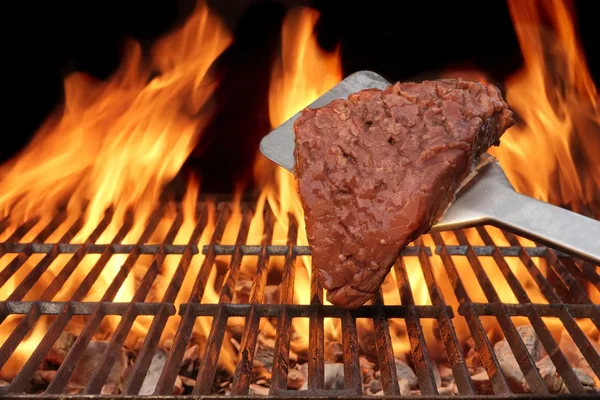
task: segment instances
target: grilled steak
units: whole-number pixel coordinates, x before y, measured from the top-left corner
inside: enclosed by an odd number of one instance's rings
[[[328,290],[327,299],[338,307],[355,308],[370,300],[377,291],[403,248],[430,228],[441,217],[454,197],[455,192],[478,158],[492,145],[499,144],[499,138],[513,123],[513,115],[495,86],[461,80],[448,79],[418,83],[397,83],[384,90],[370,89],[353,94],[346,100],[337,100],[319,109],[305,109],[294,125],[296,172],[307,225],[308,238],[321,283]]]

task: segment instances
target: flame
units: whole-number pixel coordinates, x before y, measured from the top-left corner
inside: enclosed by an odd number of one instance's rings
[[[600,142],[600,115],[597,102],[597,91],[585,62],[584,54],[577,38],[571,13],[564,1],[527,1],[509,0],[510,11],[525,63],[522,69],[506,81],[506,99],[519,118],[519,123],[504,134],[499,147],[490,150],[499,160],[510,181],[517,191],[550,203],[566,207],[578,212],[600,219],[600,163],[596,161]],[[494,287],[501,301],[508,303],[519,303],[499,267],[491,257],[479,257],[479,261]],[[505,257],[507,264],[533,303],[547,303],[547,300],[519,258]],[[452,256],[453,260],[472,301],[487,303],[487,299],[467,259],[461,256]],[[439,257],[434,255],[431,259],[436,271],[436,279],[448,304],[454,306],[458,304]],[[497,246],[510,246],[502,230],[486,226],[486,231]],[[459,76],[484,82],[488,81],[485,74],[475,71],[460,71],[460,73],[446,73],[445,77]],[[482,319],[483,327],[491,336],[502,337],[495,319]],[[555,318],[543,318],[554,335],[559,338],[564,328]],[[484,245],[483,240],[474,228],[465,232],[470,245]],[[464,340],[470,336],[463,320],[454,320],[459,339]],[[534,257],[532,260],[545,277],[549,267],[544,259]],[[442,236],[447,244],[459,244],[451,231]],[[592,325],[590,320],[578,320],[584,332],[589,332]],[[536,244],[523,238],[518,238],[520,245],[532,247]],[[513,318],[516,325],[530,323],[525,319]],[[597,298],[597,292],[589,285],[590,298]],[[424,241],[432,247],[433,241],[426,235]]]
[[[188,183],[188,187],[181,205],[181,212],[183,216],[183,221],[173,242],[177,244],[188,244],[197,222],[196,217],[200,184],[192,174]],[[165,258],[159,274],[152,284],[152,289],[145,301],[166,301],[163,297],[166,293],[182,257],[178,255],[170,255]],[[188,301],[192,292],[195,279],[205,258],[204,254],[200,252],[192,257],[184,279],[174,301],[176,307]],[[211,201],[206,201],[207,222],[200,236],[198,247],[200,249],[209,243],[214,230],[215,208]],[[162,220],[150,242],[161,243],[177,217],[177,210],[173,207]],[[139,316],[132,327],[133,340],[143,337],[150,327],[153,318],[149,316]],[[179,317],[168,319],[161,342],[162,344],[168,338],[174,338],[179,322]],[[152,262],[152,256],[145,262],[138,262],[134,267],[134,274],[140,281]],[[208,330],[199,333],[208,337]],[[136,283],[134,290],[138,287]]]
[[[46,332],[47,321],[48,317],[44,316],[36,323],[28,334],[17,346],[12,355],[4,366],[0,370],[0,379],[6,380],[11,379],[16,375],[43,338]],[[3,323],[0,332],[0,343],[3,343],[17,326],[21,318],[16,315],[9,315]]]
[[[281,54],[273,69],[269,91],[269,114],[272,127],[277,127],[307,106],[338,83],[343,78],[339,49],[332,53],[325,52],[318,45],[314,31],[319,16],[318,12],[309,8],[299,7],[293,9],[286,15],[282,29]],[[284,169],[260,156],[254,173],[267,196],[268,203],[276,217],[277,222],[274,228],[274,244],[285,245],[287,241],[288,215],[292,214],[298,223],[299,229],[298,245],[308,245],[306,234],[303,210],[298,193],[297,185],[293,175]],[[310,258],[305,258],[304,263],[310,275]],[[298,294],[308,303],[309,294]]]
[[[600,143],[600,113],[597,102],[597,91],[589,72],[581,46],[578,41],[571,14],[563,1],[544,2],[511,0],[508,4],[524,58],[524,68],[507,81],[507,101],[524,122],[512,128],[503,136],[500,147],[494,151],[509,179],[517,190],[528,195],[554,204],[567,206],[574,211],[600,218],[600,164],[597,160]],[[552,32],[544,30],[546,20],[551,24]]]
[[[210,74],[210,66],[232,40],[223,25],[201,1],[184,26],[156,43],[149,61],[144,61],[140,45],[131,41],[121,67],[107,82],[98,82],[79,72],[65,78],[65,106],[41,127],[32,142],[19,156],[0,168],[0,207],[5,215],[11,214],[11,227],[0,236],[5,239],[26,219],[36,216],[41,219],[21,240],[32,242],[62,206],[66,206],[66,220],[44,241],[54,243],[67,232],[85,206],[85,221],[72,242],[84,242],[111,207],[115,217],[96,242],[109,243],[121,228],[129,211],[134,213],[134,224],[121,242],[134,244],[141,236],[165,186],[179,172],[211,114],[210,98],[217,83]],[[545,3],[510,1],[510,8],[524,56],[525,68],[507,82],[507,100],[523,121],[504,135],[500,148],[494,150],[513,185],[524,194],[600,217],[600,164],[594,162],[594,149],[600,148],[596,89],[588,72],[568,9],[559,1]],[[273,68],[269,90],[269,113],[272,127],[278,126],[343,79],[339,48],[330,54],[319,47],[314,31],[319,15],[314,9],[298,7],[286,14],[281,35],[281,53]],[[265,228],[264,211],[270,209],[275,218],[272,245],[286,245],[291,216],[298,222],[298,246],[308,246],[303,211],[294,176],[259,155],[253,172],[261,191],[248,227],[247,244],[261,244]],[[100,301],[120,270],[128,255],[113,255],[87,294],[74,295],[101,256],[87,255],[52,300],[59,301]],[[39,343],[50,322],[41,317],[2,370],[1,378],[10,379]],[[174,243],[187,243],[196,223],[196,204],[200,184],[191,179],[181,210],[184,218]],[[403,258],[415,305],[432,304],[420,263],[416,257]],[[126,302],[132,299],[154,258],[141,255],[112,300]],[[311,257],[299,257],[295,272],[294,303],[311,303]],[[165,259],[146,301],[161,301],[182,257],[172,254]],[[241,187],[236,191],[221,243],[235,244],[246,210],[241,207]],[[503,302],[518,302],[492,257],[480,257],[480,261]],[[211,270],[201,302],[218,303],[219,286],[227,276],[218,265],[229,264],[229,256],[219,256]],[[518,258],[507,258],[508,266],[525,288],[533,302],[547,302]],[[68,260],[68,255],[60,255],[23,299],[37,300]],[[205,258],[201,253],[193,257],[174,304],[190,301],[194,280]],[[0,290],[0,300],[5,300],[42,258],[33,254]],[[439,257],[430,257],[436,280],[448,305],[459,305]],[[390,325],[396,357],[402,358],[411,350],[404,323],[391,320]],[[177,217],[178,210],[171,204],[148,241],[160,244]],[[309,326],[307,318],[294,318],[293,351],[307,350]],[[397,277],[393,271],[381,287],[386,304],[399,304]],[[421,322],[431,354],[442,354],[433,319]],[[130,346],[148,331],[152,317],[137,317],[126,345]],[[227,337],[218,362],[231,373],[236,365],[233,343]],[[208,223],[200,237],[199,248],[210,242],[216,224],[214,204],[208,203]],[[472,269],[464,257],[452,257],[464,283],[477,281]],[[558,36],[550,52],[541,24],[543,10]],[[326,340],[341,342],[339,320],[325,319]],[[4,341],[23,317],[11,315],[0,327],[0,344]],[[243,257],[240,274],[252,278],[257,270],[256,257]],[[105,317],[97,334],[105,337],[115,330],[120,317]],[[211,328],[212,318],[197,318],[194,333],[207,338]],[[180,319],[176,315],[167,322],[161,342],[175,335]],[[473,301],[488,302],[480,286],[476,283],[467,287]],[[485,228],[498,246],[509,245],[501,230]],[[462,318],[453,320],[461,341],[470,335]],[[472,245],[484,244],[477,230],[466,230],[467,238]],[[268,268],[282,271],[282,257],[271,257]],[[239,330],[244,321],[230,318],[227,328]],[[261,320],[261,331],[274,335],[275,327]],[[483,321],[486,332],[499,333],[493,321]],[[0,270],[6,267],[16,255],[0,257]],[[471,70],[469,77],[487,82],[487,75]],[[84,321],[75,317],[68,329],[78,331]],[[533,259],[544,275],[547,267],[542,259]],[[444,233],[447,243],[458,244],[452,233]],[[435,246],[430,236],[423,236],[425,246]],[[563,328],[547,319],[553,332]],[[591,324],[580,324],[587,333]],[[524,239],[522,245],[533,245]]]
[[[509,3],[525,59],[525,69],[508,81],[508,101],[524,122],[515,127],[503,136],[502,145],[493,152],[500,160],[509,178],[518,190],[543,200],[569,206],[576,211],[591,211],[597,216],[600,203],[600,164],[594,162],[593,149],[600,148],[600,135],[597,130],[596,90],[588,71],[566,7],[560,2],[552,2],[545,8],[557,30],[558,40],[551,52],[545,47],[540,26],[539,2],[521,2],[514,0]],[[272,125],[277,126],[297,112],[342,78],[338,55],[323,53],[317,45],[312,32],[319,14],[309,10],[297,9],[295,14],[289,14],[282,32],[283,52],[274,72],[270,90],[270,113]],[[307,245],[301,205],[292,175],[281,168],[273,168],[261,158],[254,169],[268,194],[267,199],[277,217],[276,229],[288,227],[285,210],[291,212],[300,222],[299,244]],[[406,257],[404,261],[416,305],[432,304],[418,258]],[[480,261],[503,302],[513,303],[517,301],[504,276],[491,257],[481,257]],[[526,290],[532,302],[548,303],[518,258],[506,258],[509,268]],[[449,304],[458,305],[451,286],[443,270],[440,257],[434,255],[431,259],[438,284]],[[297,272],[295,291],[299,301],[309,302],[311,259],[303,260],[305,269],[300,277]],[[453,257],[464,282],[476,282],[475,276],[465,257]],[[409,352],[404,329],[397,328],[394,342],[396,355]],[[384,300],[398,298],[394,272],[389,284],[383,284]],[[509,246],[508,241],[500,230],[488,226],[486,230],[498,246]],[[434,325],[424,321],[424,329],[428,345],[433,348],[437,340],[434,334]],[[478,285],[468,285],[473,301],[488,302]],[[465,232],[471,244],[484,245],[475,229]],[[464,340],[469,336],[467,325],[457,320],[458,336]],[[484,73],[472,71],[467,76],[483,82],[490,81]],[[484,321],[484,328],[491,334],[498,331],[495,321]],[[298,332],[308,332],[307,320],[299,320],[295,326]],[[545,274],[547,267],[544,260],[534,258],[533,262]],[[285,244],[285,229],[274,236],[277,244]],[[427,246],[434,246],[431,238],[427,234],[422,238]],[[553,331],[559,328],[554,321],[545,319]],[[534,246],[532,242],[519,238],[521,245]],[[581,143],[593,143],[599,145],[582,147]],[[446,233],[443,238],[452,240],[452,233]],[[574,154],[580,157],[576,163]]]
[[[41,220],[22,241],[32,241],[41,228],[66,205],[67,218],[45,242],[56,242],[76,220],[85,206],[84,223],[72,240],[75,244],[84,242],[103,218],[106,210],[112,208],[114,215],[111,222],[98,239],[97,243],[109,243],[121,228],[128,212],[132,212],[134,223],[122,242],[135,244],[147,225],[149,217],[159,204],[163,189],[177,174],[198,140],[206,122],[211,115],[210,98],[217,84],[208,69],[231,42],[230,35],[221,21],[200,0],[194,12],[182,27],[158,41],[153,48],[148,62],[143,56],[140,44],[132,41],[127,44],[125,57],[117,71],[106,81],[100,82],[82,73],[72,73],[64,81],[65,105],[42,125],[29,145],[12,160],[0,167],[0,208],[2,213],[11,217],[11,227],[3,234],[5,238],[27,219],[38,216]],[[119,253],[111,258],[89,292],[73,297],[81,283],[99,259],[99,255],[86,255],[53,300],[96,301],[101,299],[128,257]],[[114,297],[114,301],[131,301],[153,258],[141,255]],[[195,222],[195,205],[198,185],[193,181],[183,206],[184,221],[178,237],[189,236]],[[47,271],[25,299],[37,299],[68,260],[63,254]],[[0,297],[7,298],[40,259],[37,255],[29,258],[19,270],[0,290]],[[31,345],[46,328],[43,323],[8,361],[12,372],[19,370],[19,361],[36,347]],[[168,257],[159,272],[155,289],[164,292],[177,264],[176,257]],[[172,224],[176,214],[171,206],[149,240],[160,242]],[[116,327],[119,317],[103,319],[98,335],[105,335]],[[150,319],[143,317],[136,320],[133,330],[142,336],[149,326]],[[83,320],[75,317],[71,328],[78,331]],[[0,268],[4,268],[11,259],[2,256]],[[181,296],[189,295],[190,285],[184,285]],[[201,240],[206,243],[210,235],[208,226]],[[9,331],[9,324],[2,324],[2,337]],[[193,263],[201,262],[203,256],[196,255]]]
[[[524,68],[506,81],[506,99],[521,120],[519,124],[513,127],[502,137],[500,146],[491,151],[499,160],[510,181],[517,191],[550,203],[568,208],[595,218],[600,218],[600,163],[596,162],[600,144],[600,112],[597,101],[597,91],[586,64],[584,54],[576,33],[571,12],[564,1],[527,1],[509,0],[509,8],[524,60]],[[538,303],[548,303],[519,259],[508,257],[506,262],[526,290],[531,300]],[[502,301],[516,302],[514,295],[500,272],[496,269],[492,272],[487,268],[496,268],[482,257],[481,261],[488,272]],[[508,242],[499,230],[488,227],[487,231],[497,245],[507,246]],[[564,327],[554,319],[544,318],[545,322],[558,338]],[[545,277],[548,267],[544,260],[532,258]],[[580,320],[580,325],[586,332],[591,325],[591,320]],[[532,246],[536,244],[520,238],[521,245]]]
[[[180,169],[196,142],[203,125],[210,114],[203,109],[216,84],[208,73],[209,66],[231,41],[221,22],[214,17],[203,3],[199,3],[197,10],[182,28],[158,42],[155,47],[150,65],[143,65],[140,44],[133,42],[129,43],[125,58],[119,70],[106,82],[97,82],[83,73],[74,73],[65,79],[65,104],[62,110],[45,123],[25,150],[15,159],[0,169],[0,206],[14,221],[35,214],[51,214],[68,198],[70,207],[77,213],[85,200],[90,202],[86,215],[86,224],[75,240],[85,239],[101,219],[108,206],[115,206],[115,224],[119,224],[128,209],[135,209],[137,223],[133,230],[139,234],[149,214],[155,207],[164,185],[170,181]],[[149,80],[152,69],[159,72],[158,76]],[[114,231],[109,228],[106,238]]]

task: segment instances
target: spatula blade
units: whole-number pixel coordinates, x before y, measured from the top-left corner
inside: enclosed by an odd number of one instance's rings
[[[295,145],[294,140],[293,124],[300,115],[302,111],[298,111],[295,115],[265,136],[261,141],[260,146],[260,150],[263,155],[277,164],[293,173],[295,163],[294,154],[294,149]],[[376,73],[369,71],[361,71],[350,75],[312,103],[307,107],[314,108],[322,107],[337,99],[345,99],[351,94],[362,90],[371,88],[384,89],[392,84]]]

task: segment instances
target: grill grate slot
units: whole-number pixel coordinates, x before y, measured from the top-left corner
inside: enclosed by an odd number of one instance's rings
[[[184,244],[175,242],[185,222],[182,206],[174,210],[160,209],[150,215],[134,244],[124,242],[136,230],[132,213],[127,213],[112,240],[98,242],[116,215],[108,209],[99,225],[80,243],[71,243],[85,223],[84,215],[71,219],[63,209],[44,225],[36,218],[13,228],[9,217],[0,221],[0,233],[8,237],[0,245],[0,257],[11,257],[0,271],[0,323],[19,317],[0,345],[0,370],[8,364],[19,345],[24,342],[43,318],[48,321],[45,331],[11,381],[0,389],[1,395],[32,397],[61,396],[106,317],[118,317],[107,344],[81,395],[108,396],[101,393],[138,317],[147,317],[149,322],[121,385],[122,396],[137,396],[169,325],[175,318],[172,341],[154,388],[154,395],[171,396],[195,327],[201,318],[211,317],[190,394],[200,396],[213,395],[230,318],[244,317],[245,324],[239,329],[237,361],[231,366],[230,387],[232,396],[251,396],[261,322],[276,318],[269,389],[264,389],[273,397],[308,397],[329,396],[354,398],[363,396],[362,356],[358,319],[371,319],[375,348],[373,354],[384,397],[406,395],[407,388],[399,384],[391,318],[405,321],[409,362],[414,371],[421,396],[427,398],[441,395],[435,364],[443,358],[453,375],[457,393],[465,397],[515,398],[531,396],[517,391],[494,348],[498,338],[490,338],[485,321],[495,319],[532,394],[559,398],[560,394],[551,390],[520,332],[516,318],[527,318],[569,393],[581,396],[595,396],[583,384],[545,319],[553,318],[560,322],[591,370],[600,381],[600,356],[593,340],[578,320],[590,320],[590,325],[600,330],[600,308],[589,294],[589,287],[600,290],[600,275],[595,266],[544,246],[523,246],[516,235],[502,231],[502,247],[485,227],[453,232],[456,243],[440,232],[427,235],[405,249],[394,265],[391,278],[401,304],[392,304],[382,289],[369,304],[351,312],[328,305],[314,265],[310,264],[309,301],[298,303],[298,264],[311,253],[309,247],[298,245],[298,221],[290,213],[285,240],[274,240],[277,217],[267,205],[259,208],[263,223],[259,244],[248,244],[255,207],[243,202],[238,210],[230,202],[201,203],[197,206],[196,219]],[[43,393],[27,393],[30,382],[60,336],[75,320],[83,322],[74,342]],[[305,390],[288,389],[295,318],[308,321],[307,382]],[[328,389],[326,355],[327,334],[326,317],[339,320],[343,379],[340,388]],[[494,394],[483,394],[473,379],[457,324],[464,322]],[[98,301],[87,301],[91,290],[105,276],[111,258],[117,255],[125,260],[116,268]],[[87,255],[96,257],[67,299],[57,297]],[[251,257],[254,271],[247,302],[235,301],[246,263]],[[129,302],[116,302],[142,257],[149,257],[147,268],[138,275]],[[273,260],[278,260],[278,299],[271,305],[265,301]],[[496,267],[517,303],[505,303],[488,265]],[[234,243],[222,243],[229,219],[239,211],[240,223]],[[444,355],[433,353],[427,329],[432,323]],[[421,288],[411,284],[410,268],[417,265],[422,275]],[[159,279],[166,279],[162,297],[149,296]],[[481,296],[472,294],[471,282],[465,280],[465,267],[481,290]],[[164,237],[157,243],[153,238],[169,212]],[[167,276],[163,274],[168,256],[179,257]],[[425,289],[430,303],[421,304],[414,291]],[[529,287],[515,271],[514,261],[527,273]],[[28,292],[45,282],[35,300],[29,301]],[[484,245],[475,245],[468,240],[476,232]],[[66,259],[58,271],[52,269],[59,256]],[[449,282],[449,288],[440,287],[441,277]],[[219,266],[223,258],[229,259],[226,269]],[[542,297],[532,296],[532,284]],[[449,293],[458,301],[446,301]],[[61,236],[53,243],[48,239]]]
[[[296,255],[293,250],[293,244],[297,241],[298,233],[298,225],[296,220],[292,215],[288,215],[289,220],[289,224],[287,236],[288,250],[285,255],[285,260],[283,268],[282,282],[280,288],[280,303],[282,309],[279,315],[275,345],[272,375],[271,381],[270,394],[275,395],[282,391],[287,389],[287,383],[289,363],[288,359],[290,351],[290,345],[292,324],[291,326],[292,316],[285,304],[292,304],[294,299],[294,291],[295,271],[294,264],[296,261]]]

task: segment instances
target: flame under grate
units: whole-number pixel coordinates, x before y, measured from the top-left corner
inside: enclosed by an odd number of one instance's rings
[[[4,395],[41,397],[62,394],[104,317],[121,316],[96,369],[85,387],[84,394],[99,394],[136,319],[140,316],[151,316],[152,321],[123,385],[122,395],[138,395],[169,319],[178,313],[180,320],[154,391],[155,395],[171,396],[183,358],[198,317],[213,317],[192,394],[211,395],[228,321],[232,317],[245,317],[231,389],[231,395],[248,395],[250,385],[261,318],[277,318],[276,337],[269,394],[273,396],[325,396],[363,397],[363,382],[360,369],[357,318],[372,319],[383,396],[401,395],[388,319],[397,318],[405,321],[416,376],[422,397],[439,395],[423,328],[423,320],[435,319],[459,395],[478,398],[453,321],[464,317],[496,397],[525,396],[514,393],[482,324],[482,318],[495,317],[533,394],[552,396],[511,317],[527,316],[570,394],[586,395],[586,390],[542,318],[551,317],[559,319],[596,376],[600,378],[600,357],[575,319],[586,318],[600,328],[600,307],[591,301],[582,282],[600,287],[600,278],[595,267],[545,247],[522,247],[515,235],[504,233],[511,246],[498,247],[483,227],[476,228],[484,242],[484,246],[472,246],[463,231],[455,231],[459,245],[447,245],[440,234],[430,235],[436,246],[426,246],[421,238],[405,250],[394,266],[398,292],[402,305],[386,305],[382,292],[369,304],[352,312],[324,304],[323,291],[313,271],[310,283],[310,304],[295,304],[294,291],[296,257],[309,255],[308,248],[296,245],[298,233],[297,222],[291,216],[287,236],[287,245],[272,245],[275,217],[267,206],[264,212],[264,227],[261,245],[245,245],[254,211],[250,205],[243,204],[241,222],[235,243],[220,244],[231,210],[231,203],[218,203],[215,226],[208,246],[199,245],[200,237],[208,222],[208,211],[202,202],[198,206],[197,223],[187,244],[172,244],[184,220],[179,211],[161,244],[147,243],[164,214],[158,211],[151,216],[143,233],[135,245],[122,243],[133,222],[129,216],[110,244],[95,243],[112,218],[110,212],[84,243],[69,243],[84,221],[82,216],[57,243],[43,243],[67,217],[61,212],[28,244],[19,241],[38,221],[28,221],[13,232],[0,248],[0,255],[17,254],[0,272],[0,288],[36,253],[45,255],[0,304],[0,321],[15,313],[24,316],[0,346],[0,370],[42,315],[53,316],[44,335],[12,382],[0,389]],[[59,336],[75,316],[86,316],[85,325],[44,393],[34,395],[24,394],[28,384]],[[293,318],[309,318],[308,389],[301,391],[287,389]],[[341,341],[343,349],[343,390],[325,389],[325,318],[338,318],[341,323]],[[101,255],[67,302],[51,301],[87,253]],[[116,254],[128,254],[99,302],[83,302],[84,297],[97,280],[111,257]],[[139,283],[130,303],[114,303],[117,293],[141,255],[152,255],[152,262]],[[167,255],[180,255],[180,260],[159,303],[145,301]],[[232,302],[244,257],[256,256],[256,271],[247,304]],[[519,304],[504,304],[478,257],[491,257],[504,276]],[[416,305],[404,258],[416,258],[419,262],[432,305]],[[518,257],[548,302],[544,304],[533,303],[524,287],[506,262],[508,257]],[[466,258],[484,293],[488,303],[473,302],[454,262],[456,256]],[[34,302],[22,300],[60,254],[70,255],[70,259]],[[278,304],[264,304],[270,257],[283,257]],[[218,302],[206,303],[203,298],[211,272],[217,265],[217,257],[229,255],[229,263],[218,293]],[[436,279],[438,273],[446,273],[458,302],[458,315],[445,301]],[[175,304],[184,279],[194,281],[187,303]],[[202,252],[204,258],[196,276],[186,276],[191,260]],[[549,271],[544,275],[531,257],[546,259]],[[440,258],[444,271],[437,271],[431,261],[434,256]],[[9,220],[0,221],[0,230],[7,229]],[[558,283],[549,282],[550,273]],[[554,290],[563,285],[563,291]]]

